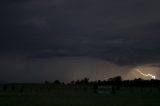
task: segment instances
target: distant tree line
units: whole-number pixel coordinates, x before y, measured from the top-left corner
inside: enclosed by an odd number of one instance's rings
[[[109,86],[114,87],[112,88],[118,90],[122,87],[138,87],[136,88],[141,87],[141,88],[144,87],[156,87],[160,89],[160,80],[144,80],[140,78],[132,80],[122,80],[122,77],[120,76],[116,76],[114,77],[107,79],[109,80],[105,80],[101,81],[103,80],[90,81],[89,78],[86,77],[80,80],[70,81],[72,82],[66,83],[62,82],[58,80],[56,80],[52,82],[48,81],[44,81],[44,83],[38,84],[28,84],[29,85],[42,85],[39,87],[43,89],[43,87],[48,89],[49,90],[56,89],[57,86],[62,85],[62,86],[65,85],[65,86],[70,85],[75,86],[73,85],[87,86],[91,86],[95,89],[97,89],[99,85],[100,86]],[[20,89],[20,90],[22,93],[24,89],[24,85],[26,87],[27,84],[19,84],[18,85],[20,85],[18,89],[17,87],[17,84],[2,84],[0,86],[1,86],[1,90],[6,91],[10,90],[13,91],[17,91],[15,90]],[[33,89],[32,88],[32,86],[29,88],[28,86],[28,89]],[[39,89],[38,87],[37,89]]]
[[[89,81],[89,78],[85,78],[81,80],[72,81],[68,84],[77,85],[93,85],[95,84],[100,85],[113,86],[128,87],[156,87],[158,86],[159,88],[160,84],[160,80],[152,80],[154,79],[148,80],[144,80],[140,78],[132,80],[122,80],[122,77],[121,76],[118,76],[110,78],[107,80],[103,80]]]

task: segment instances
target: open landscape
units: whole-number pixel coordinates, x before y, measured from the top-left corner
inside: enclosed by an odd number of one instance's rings
[[[160,0],[0,0],[0,106],[160,106]]]
[[[120,89],[119,90],[115,90],[115,92],[103,93],[94,92],[94,86],[90,85],[67,85],[61,84],[63,85],[45,84],[10,84],[6,85],[1,85],[0,90],[0,106],[126,106],[124,105],[131,106],[159,106],[160,104],[160,88],[156,87],[120,87]]]

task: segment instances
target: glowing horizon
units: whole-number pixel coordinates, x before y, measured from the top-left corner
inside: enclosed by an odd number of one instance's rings
[[[150,74],[147,74],[143,73],[140,69],[136,69],[138,73],[139,73],[143,76],[145,77],[149,77],[155,80],[156,78],[156,76],[149,73]]]

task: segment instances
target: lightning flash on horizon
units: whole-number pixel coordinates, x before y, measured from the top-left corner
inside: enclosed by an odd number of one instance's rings
[[[151,74],[145,74],[139,69],[137,69],[137,72],[141,74],[142,76],[147,77],[151,77],[152,79],[156,79],[156,76]]]

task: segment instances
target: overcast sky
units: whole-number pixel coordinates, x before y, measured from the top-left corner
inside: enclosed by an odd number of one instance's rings
[[[83,77],[89,77],[93,79],[101,79],[108,78],[115,75],[123,75],[134,67],[141,66],[145,66],[149,64],[149,66],[159,67],[160,59],[160,16],[159,12],[160,8],[160,0],[4,0],[0,2],[0,68],[0,82],[40,81],[45,80],[52,80],[59,79],[65,81],[75,79],[79,79]]]

